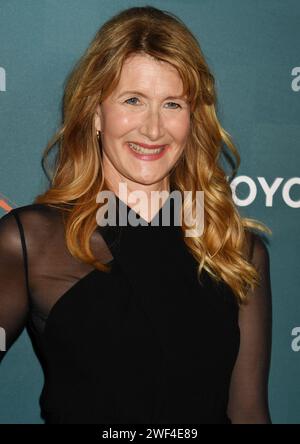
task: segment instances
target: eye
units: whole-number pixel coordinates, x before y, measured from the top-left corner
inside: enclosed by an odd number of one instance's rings
[[[136,97],[131,97],[133,98],[130,98],[126,100],[125,99],[125,103],[131,104],[132,104],[136,104],[131,102],[131,103],[130,102],[130,101],[135,100],[140,100]]]
[[[168,104],[171,104],[176,106],[176,108],[172,108],[172,109],[176,109],[181,108],[181,105],[177,104],[179,103],[172,102],[168,102]]]

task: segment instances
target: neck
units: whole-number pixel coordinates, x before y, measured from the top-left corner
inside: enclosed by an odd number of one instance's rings
[[[146,203],[139,211],[140,215],[146,220],[150,221],[159,209],[156,205],[151,205],[151,192],[163,192],[163,201],[161,202],[162,206],[170,193],[169,177],[168,176],[157,182],[150,184],[139,183],[131,180],[119,173],[112,165],[108,159],[104,155],[103,164],[103,168],[105,179],[106,188],[114,192],[115,195],[128,206],[131,207],[137,199],[130,200],[131,193],[136,192],[142,192],[142,196],[146,198]]]

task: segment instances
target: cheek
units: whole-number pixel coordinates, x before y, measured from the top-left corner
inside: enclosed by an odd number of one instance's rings
[[[183,117],[174,121],[170,127],[170,131],[172,131],[172,134],[174,139],[177,143],[181,145],[184,144],[189,134],[190,130],[190,120],[188,116],[183,116]]]
[[[138,117],[130,114],[127,112],[120,110],[112,109],[110,110],[106,110],[104,121],[104,126],[103,131],[111,135],[116,137],[124,135],[138,124]]]

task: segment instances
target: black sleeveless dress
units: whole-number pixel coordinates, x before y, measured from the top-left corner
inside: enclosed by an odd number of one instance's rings
[[[190,424],[231,423],[226,414],[230,379],[239,348],[238,306],[232,291],[224,284],[216,284],[205,271],[201,275],[201,283],[197,279],[197,264],[184,243],[181,227],[173,225],[168,226],[145,224],[140,226],[110,227],[98,228],[112,253],[111,272],[107,273],[94,269],[79,280],[61,296],[53,306],[48,316],[43,333],[37,333],[34,324],[34,307],[30,310],[29,329],[33,332],[45,373],[45,382],[40,400],[42,415],[46,423],[83,424]]]

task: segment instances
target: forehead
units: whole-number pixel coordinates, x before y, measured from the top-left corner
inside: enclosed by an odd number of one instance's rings
[[[176,68],[169,63],[155,59],[149,55],[136,54],[128,57],[125,61],[123,65],[119,82],[116,88],[118,93],[128,89],[141,89],[141,92],[148,92],[159,94],[164,94],[169,95],[182,93],[183,85],[181,78]]]

